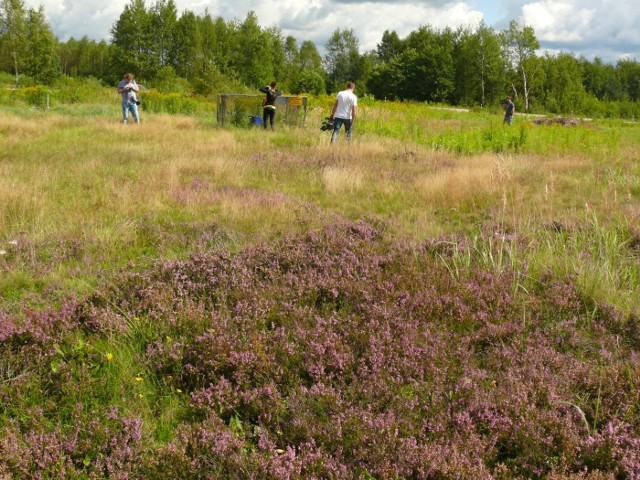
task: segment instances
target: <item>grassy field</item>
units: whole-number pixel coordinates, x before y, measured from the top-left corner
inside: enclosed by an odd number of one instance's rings
[[[2,161],[0,165],[0,246],[3,250],[0,292],[5,300],[38,301],[45,293],[89,292],[103,272],[116,271],[130,262],[145,265],[157,258],[177,258],[214,244],[235,250],[256,242],[269,241],[286,233],[307,231],[337,217],[351,219],[369,218],[385,222],[396,237],[418,242],[440,236],[461,235],[473,240],[473,251],[461,252],[460,261],[475,253],[493,269],[514,266],[529,273],[577,274],[598,300],[609,301],[629,311],[638,289],[637,255],[640,182],[639,152],[640,126],[621,122],[585,123],[575,128],[535,126],[523,118],[511,128],[502,127],[500,116],[429,109],[418,105],[379,104],[363,107],[352,146],[329,147],[328,133],[319,131],[322,110],[311,110],[305,128],[280,128],[275,134],[257,129],[220,130],[208,117],[146,116],[140,128],[123,128],[116,106],[99,115],[6,111],[0,121]]]
[[[123,126],[116,98],[112,104],[78,104],[45,111],[16,105],[0,107],[0,339],[0,429],[0,477],[7,478],[320,478],[631,478],[640,475],[639,362],[640,234],[640,125],[619,121],[583,121],[574,126],[540,125],[520,114],[512,127],[504,127],[499,112],[461,112],[413,104],[362,102],[352,144],[329,145],[329,134],[319,129],[327,105],[311,107],[304,127],[277,126],[276,131],[217,127],[214,112],[186,116],[143,113],[141,126]],[[45,440],[56,443],[55,451],[45,453]]]

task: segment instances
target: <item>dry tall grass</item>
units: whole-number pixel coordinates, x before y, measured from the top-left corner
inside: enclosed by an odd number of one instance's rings
[[[501,230],[536,236],[539,227],[557,223],[570,228],[586,222],[585,205],[599,218],[614,221],[638,218],[640,182],[632,134],[619,148],[630,158],[603,158],[601,148],[549,155],[514,153],[462,155],[430,148],[428,142],[412,143],[408,138],[377,135],[365,126],[355,130],[353,143],[330,146],[327,132],[320,132],[312,120],[303,128],[278,127],[274,133],[257,129],[220,129],[201,123],[197,118],[162,115],[143,115],[143,124],[124,126],[115,118],[100,117],[80,119],[37,112],[30,116],[4,115],[0,121],[0,243],[18,238],[35,246],[78,239],[85,252],[97,252],[96,258],[84,257],[84,264],[117,265],[139,254],[139,248],[152,256],[191,249],[185,230],[196,236],[215,225],[233,241],[242,244],[274,238],[284,233],[312,227],[336,215],[351,218],[374,217],[389,223],[396,235],[420,242],[438,235]],[[416,119],[422,129],[464,130],[466,124],[459,119]],[[570,148],[571,132],[552,132],[547,140],[562,142],[562,148]],[[381,122],[385,117],[370,109],[359,121]],[[546,131],[527,133],[543,139]],[[401,128],[388,119],[387,128]],[[148,238],[150,228],[159,238]],[[575,139],[585,138],[579,131]]]

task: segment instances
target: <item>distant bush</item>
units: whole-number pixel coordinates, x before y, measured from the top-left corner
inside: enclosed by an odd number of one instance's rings
[[[143,110],[155,113],[165,113],[190,115],[201,109],[202,105],[193,98],[177,93],[173,93],[163,94],[152,89],[152,90],[142,92],[139,97],[143,103]]]

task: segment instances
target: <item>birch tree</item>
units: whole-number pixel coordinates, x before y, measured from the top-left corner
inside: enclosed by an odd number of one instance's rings
[[[520,25],[517,21],[511,20],[508,30],[504,31],[502,35],[504,49],[514,76],[511,83],[514,93],[514,97],[518,97],[518,86],[519,86],[523,96],[525,111],[529,111],[532,80],[538,67],[537,58],[535,52],[541,47],[532,27],[524,25]]]

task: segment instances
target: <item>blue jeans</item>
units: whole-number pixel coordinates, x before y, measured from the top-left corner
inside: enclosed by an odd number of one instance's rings
[[[340,129],[343,124],[345,125],[346,134],[347,142],[350,142],[351,138],[351,120],[349,119],[340,118],[336,117],[334,120],[334,129],[331,138],[331,142],[332,144],[336,142],[338,138]]]
[[[128,115],[130,112],[134,119],[136,124],[139,124],[140,122],[138,110],[138,106],[134,103],[131,103],[127,101],[122,103],[123,120],[126,125],[128,122]]]

